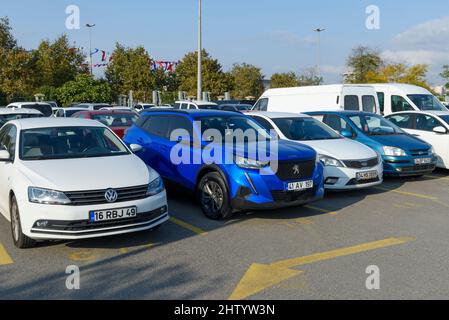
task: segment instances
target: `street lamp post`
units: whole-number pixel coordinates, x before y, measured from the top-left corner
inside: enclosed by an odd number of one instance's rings
[[[197,99],[198,101],[202,100],[202,0],[199,0],[198,25],[198,64],[197,85]]]
[[[96,26],[95,24],[86,24],[86,26],[89,30],[89,48],[90,66],[90,72],[92,76],[93,74],[93,69],[92,52],[92,28]]]
[[[320,51],[321,41],[321,32],[325,31],[327,29],[322,28],[318,28],[314,30],[318,35],[317,52],[317,76],[320,77],[321,77],[320,63],[321,63]]]

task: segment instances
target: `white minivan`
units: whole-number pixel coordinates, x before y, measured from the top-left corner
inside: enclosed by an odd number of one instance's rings
[[[380,113],[377,95],[372,86],[366,85],[337,84],[335,85],[327,85],[285,88],[271,89],[267,90],[259,99],[252,109],[256,111],[283,112],[298,113],[318,111],[337,111],[341,110],[360,111],[375,113]]]
[[[386,83],[384,84],[373,84],[371,85],[377,93],[380,109],[383,115],[387,115],[398,112],[409,111],[449,111],[433,94],[426,89],[418,86],[406,84],[392,83]]]

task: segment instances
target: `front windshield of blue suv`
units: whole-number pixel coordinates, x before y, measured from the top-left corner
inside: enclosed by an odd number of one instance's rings
[[[200,117],[195,120],[199,121],[201,125],[201,133],[203,137],[207,140],[208,136],[205,136],[206,131],[212,129],[218,130],[223,138],[223,142],[226,141],[226,137],[234,134],[236,130],[241,130],[244,132],[251,130],[255,133],[256,140],[253,141],[251,135],[245,136],[246,141],[251,142],[255,142],[261,139],[269,140],[271,137],[267,131],[256,122],[250,118],[245,116],[231,115],[227,116],[214,116]]]
[[[388,135],[397,135],[406,134],[400,128],[393,124],[389,121],[380,116],[369,114],[371,115],[357,115],[349,116],[350,120],[364,133],[371,136]]]
[[[298,141],[328,140],[331,139],[342,139],[343,137],[338,134],[333,130],[314,118],[305,118],[293,117],[291,118],[281,118],[273,119],[273,121],[279,129],[288,139]]]

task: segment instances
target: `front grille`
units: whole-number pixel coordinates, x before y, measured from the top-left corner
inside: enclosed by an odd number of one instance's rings
[[[417,150],[409,150],[413,157],[414,156],[428,156],[430,155],[429,152],[431,150],[427,149],[419,149]]]
[[[280,191],[273,191],[271,192],[273,200],[276,202],[286,203],[300,201],[306,201],[310,199],[315,198],[314,197],[316,193],[316,187],[314,188],[309,190],[292,192]]]
[[[376,158],[373,158],[365,160],[349,160],[343,161],[347,168],[357,169],[370,168],[377,166],[379,164],[379,160],[376,156]]]
[[[365,180],[358,181],[357,179],[353,179],[348,182],[347,185],[348,186],[362,185],[367,184],[378,182],[380,181],[380,178],[378,177],[376,178]]]
[[[109,203],[105,198],[106,189],[102,190],[69,192],[63,192],[71,201],[70,205],[75,206],[106,204]],[[115,203],[130,201],[135,200],[143,199],[147,197],[147,194],[146,196],[148,185],[132,187],[113,189],[118,193],[118,197]]]
[[[406,172],[404,173],[412,172],[429,171],[434,170],[436,166],[433,164],[429,164],[425,165],[419,165],[407,167],[402,167],[400,172]]]
[[[303,180],[312,178],[315,168],[315,158],[314,160],[304,161],[280,161],[278,165],[277,175],[279,179],[283,181],[298,180]]]

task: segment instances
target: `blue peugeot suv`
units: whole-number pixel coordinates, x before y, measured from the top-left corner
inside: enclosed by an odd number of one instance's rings
[[[204,214],[211,219],[224,219],[230,216],[236,211],[261,210],[301,205],[321,199],[324,195],[323,168],[312,148],[294,143],[271,138],[270,134],[251,118],[240,113],[214,110],[184,110],[161,109],[144,112],[134,126],[127,131],[124,141],[129,145],[134,144],[140,145],[143,149],[136,154],[146,163],[154,168],[167,180],[184,186],[194,191]],[[258,136],[249,134],[239,141],[238,135],[228,137],[238,131],[243,132],[257,132]],[[258,152],[250,152],[256,144]]]
[[[356,111],[326,111],[322,112],[307,112],[307,114],[319,119],[347,138],[351,138],[368,146],[378,152],[382,157],[384,165],[384,174],[392,176],[418,176],[430,173],[435,170],[437,158],[434,153],[432,146],[417,138],[405,132],[388,120],[379,115],[375,114]]]

